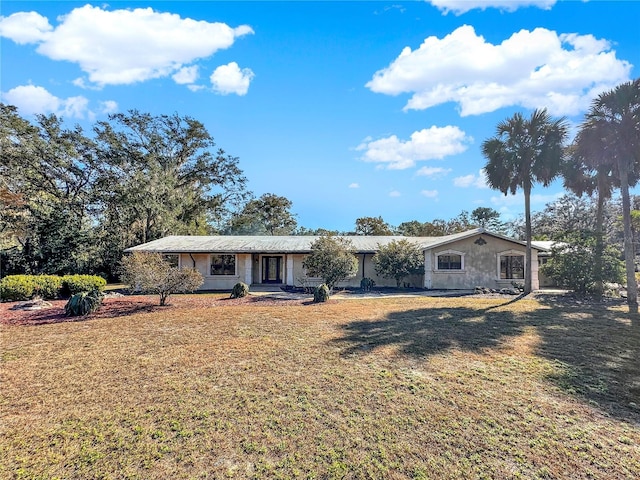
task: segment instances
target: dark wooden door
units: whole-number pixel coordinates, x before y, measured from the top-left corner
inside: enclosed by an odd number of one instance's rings
[[[263,256],[262,273],[262,283],[282,283],[281,273],[282,257],[280,256]]]

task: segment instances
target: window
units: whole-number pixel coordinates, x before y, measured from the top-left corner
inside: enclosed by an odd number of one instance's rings
[[[520,255],[500,255],[500,279],[524,279],[524,256]]]
[[[438,256],[437,259],[438,262],[437,267],[438,270],[462,270],[462,259],[461,255],[455,254],[444,254]]]
[[[436,266],[435,271],[460,272],[464,271],[465,265],[464,258],[465,254],[463,252],[452,250],[444,250],[436,253]]]
[[[179,255],[175,254],[167,254],[163,255],[165,261],[169,263],[172,267],[174,267],[178,268],[179,266]]]
[[[210,271],[211,275],[236,275],[236,255],[223,255],[211,255],[211,266]]]

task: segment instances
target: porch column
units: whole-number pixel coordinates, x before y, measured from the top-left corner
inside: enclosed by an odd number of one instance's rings
[[[538,253],[535,249],[532,252],[532,290],[540,290],[539,277],[539,268]]]
[[[424,288],[428,289],[432,288],[432,255],[430,250],[425,250],[424,253],[425,260],[424,263]]]
[[[245,282],[248,286],[252,284],[253,277],[252,272],[252,264],[253,258],[252,254],[247,254],[243,257],[245,257],[245,271],[244,275],[245,277],[244,284]]]
[[[293,256],[288,254],[285,256],[286,262],[286,273],[285,284],[290,286],[294,286],[295,282],[293,278],[294,273],[294,267]]]

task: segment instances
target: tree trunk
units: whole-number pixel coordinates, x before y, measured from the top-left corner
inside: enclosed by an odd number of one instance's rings
[[[525,210],[525,231],[526,241],[525,264],[524,293],[525,295],[531,293],[532,289],[532,244],[531,246],[532,236],[531,218],[530,209],[530,203],[531,185],[525,185],[524,188]]]
[[[598,182],[598,192],[595,231],[596,239],[594,265],[595,289],[595,294],[598,299],[601,299],[604,292],[603,277],[603,258],[604,245],[603,234],[604,212],[604,205],[606,186],[606,175],[598,172],[597,176]]]
[[[637,313],[638,309],[638,293],[637,284],[635,276],[635,263],[632,239],[629,189],[628,178],[628,171],[623,161],[619,162],[620,187],[622,199],[624,231],[624,250],[626,271],[627,283],[627,301],[630,312]]]

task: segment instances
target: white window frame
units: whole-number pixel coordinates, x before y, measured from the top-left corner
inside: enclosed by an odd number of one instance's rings
[[[217,253],[215,254],[210,254],[209,257],[208,276],[215,277],[227,278],[229,277],[238,276],[238,254],[222,253]],[[212,260],[214,256],[234,256],[234,274],[215,274],[211,273],[212,271],[212,264],[213,264]]]
[[[509,250],[497,253],[497,262],[496,277],[498,281],[505,282],[517,281],[518,280],[523,281],[526,274],[526,256],[524,251],[515,250],[511,249],[513,250]],[[519,256],[523,257],[523,278],[510,278],[512,279],[505,278],[501,278],[501,256]]]
[[[450,273],[461,273],[465,272],[465,253],[463,252],[449,249],[444,251],[436,252],[435,255],[434,270],[435,272]],[[438,266],[439,262],[438,257],[442,255],[459,255],[461,258],[461,269],[439,269]]]

